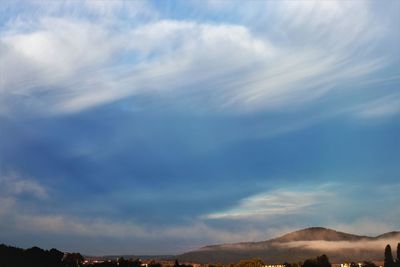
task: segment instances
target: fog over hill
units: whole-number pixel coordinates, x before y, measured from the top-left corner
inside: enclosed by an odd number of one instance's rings
[[[313,227],[286,234],[277,238],[259,242],[247,242],[207,246],[191,252],[185,253],[179,256],[179,260],[206,263],[235,263],[242,259],[255,258],[260,258],[267,263],[277,263],[302,261],[308,258],[314,257],[325,253],[333,263],[368,260],[373,261],[383,260],[384,249],[387,244],[391,244],[395,248],[400,240],[400,232],[395,231],[387,233],[374,237],[356,235],[319,227]]]

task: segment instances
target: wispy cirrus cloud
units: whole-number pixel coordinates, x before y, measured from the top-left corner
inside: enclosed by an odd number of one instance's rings
[[[336,2],[323,3],[317,2],[298,3],[286,2],[279,3],[267,2],[262,4],[262,8],[274,10],[274,15],[283,19],[273,22],[282,33],[279,37],[267,31],[256,30],[245,24],[211,23],[206,21],[166,19],[155,15],[152,20],[139,22],[116,16],[129,4],[124,2],[100,3],[88,1],[83,3],[80,8],[65,6],[53,7],[53,12],[47,13],[40,8],[36,19],[8,23],[3,32],[1,44],[4,55],[1,64],[5,67],[1,89],[4,106],[3,113],[16,107],[7,103],[18,103],[20,109],[34,109],[42,113],[60,114],[77,112],[138,94],[147,94],[174,98],[176,105],[188,102],[197,108],[249,111],[280,108],[312,101],[350,82],[355,84],[364,77],[388,65],[389,61],[384,55],[375,53],[373,39],[379,39],[384,32],[385,23],[372,23],[371,8],[366,1],[358,3]],[[82,13],[107,13],[111,19],[93,21],[68,10],[78,10]],[[50,14],[58,14],[65,9],[67,14],[58,18]],[[28,24],[29,31],[17,30]],[[205,106],[201,104],[207,99],[211,101]],[[124,26],[128,21],[133,22],[130,27]],[[361,49],[366,52],[361,54],[354,51]],[[138,10],[149,8],[133,6]]]
[[[390,94],[392,95],[383,96],[360,105],[355,108],[355,117],[363,119],[375,119],[386,118],[394,116],[400,113],[400,94]]]
[[[139,251],[172,250],[170,242],[180,246],[262,239],[310,225],[329,225],[352,229],[393,229],[399,226],[396,195],[390,190],[366,195],[346,185],[356,180],[363,190],[376,191],[380,184],[398,179],[397,120],[387,120],[378,127],[365,128],[343,119],[347,115],[361,121],[398,117],[398,50],[397,19],[398,1],[387,1],[378,7],[373,1],[260,1],[256,2],[228,1],[177,1],[149,2],[115,1],[82,1],[22,2],[6,1],[0,11],[0,86],[1,170],[17,169],[29,176],[4,177],[0,181],[0,220],[2,235],[29,244],[28,233],[58,241],[81,237],[80,241],[99,237],[114,241],[113,249],[127,249],[125,233]],[[326,181],[332,173],[333,179],[345,183],[344,189],[321,187],[318,179]],[[385,222],[369,225],[354,218],[374,218],[385,214]],[[260,191],[259,184],[279,184],[282,188]],[[301,176],[311,186],[295,188]],[[94,241],[81,249],[98,248],[102,243]]]
[[[27,194],[37,198],[48,198],[48,192],[46,188],[35,180],[28,178],[22,177],[16,173],[8,173],[5,175],[0,175],[0,195],[4,196],[17,197],[23,194]]]
[[[260,241],[270,238],[307,226],[311,222],[298,217],[293,222],[293,216],[301,215],[314,219],[317,225],[327,225],[333,221],[326,211],[337,215],[348,203],[348,196],[357,193],[353,190],[340,192],[340,186],[325,184],[311,188],[296,189],[290,188],[274,190],[244,198],[236,205],[224,211],[212,213],[187,220],[183,223],[170,225],[156,225],[144,224],[134,219],[123,219],[103,214],[103,216],[79,216],[66,210],[46,210],[41,207],[43,198],[50,201],[56,200],[46,193],[50,189],[39,183],[20,178],[3,178],[0,183],[5,190],[1,191],[0,214],[1,235],[5,237],[28,234],[32,236],[51,236],[55,238],[67,236],[79,240],[99,240],[112,239],[120,244],[129,244],[122,247],[116,246],[116,252],[127,252],[134,247],[136,253],[144,253],[151,250],[155,253],[172,253],[183,252],[212,243],[228,243],[244,241]],[[369,219],[353,221],[346,224],[337,222],[332,225],[334,229],[363,234],[379,234],[396,228],[396,213],[392,219],[386,217],[385,223],[378,223]],[[24,208],[25,202],[20,198],[24,194],[31,194],[39,201],[31,201],[29,209]],[[295,247],[302,246],[313,250],[319,243],[311,243],[306,245],[300,241],[286,245]],[[328,243],[321,244],[328,250],[338,246],[345,248],[352,245],[348,243],[338,244],[332,244]],[[390,188],[380,187],[378,193],[385,192],[390,195],[396,192],[398,185]],[[230,227],[229,221],[234,222],[247,221],[249,225],[245,224],[240,227]],[[164,247],[166,240],[176,242],[175,246]],[[100,254],[105,252],[98,252],[98,247],[94,246],[89,253]],[[220,220],[225,221],[224,228],[213,223]],[[134,240],[145,240],[146,244],[137,244]],[[290,222],[282,223],[287,216]],[[262,222],[258,225],[253,223],[258,221]],[[392,202],[395,198],[388,198]],[[382,215],[387,213],[382,210]],[[387,196],[383,200],[388,201]],[[370,244],[371,246],[379,243]]]
[[[225,210],[205,214],[201,218],[206,221],[211,222],[237,223],[245,222],[260,230],[268,226],[263,233],[272,237],[304,227],[323,225],[341,231],[362,235],[369,235],[373,236],[398,229],[399,226],[396,219],[399,215],[400,210],[396,208],[386,209],[397,201],[396,193],[399,185],[395,183],[389,186],[380,185],[370,192],[369,197],[374,198],[385,196],[384,200],[375,202],[363,211],[359,207],[364,206],[366,200],[355,197],[364,193],[357,185],[348,185],[344,188],[342,184],[320,184],[313,187],[299,188],[289,186],[284,189],[270,190],[264,193],[259,193],[242,199]],[[349,214],[356,215],[350,219],[341,213],[345,210]],[[303,246],[301,242],[293,246]],[[329,248],[330,243],[324,244]],[[350,244],[343,243],[343,247]],[[291,220],[295,217],[296,221]]]
[[[313,207],[324,203],[329,199],[334,196],[334,193],[324,189],[317,189],[313,190],[276,190],[251,196],[243,199],[235,206],[225,211],[208,214],[203,217],[209,219],[267,219],[265,218],[302,213],[306,213],[313,209]]]
[[[128,248],[117,248],[117,252],[129,253],[131,248],[135,247],[135,253],[147,253],[151,251],[155,253],[174,253],[187,251],[211,242],[233,242],[242,239],[254,239],[261,234],[259,230],[234,232],[211,226],[200,220],[190,220],[178,225],[168,225],[160,226],[148,225],[135,221],[135,219],[125,220],[118,218],[111,218],[106,215],[102,216],[78,216],[62,209],[52,210],[43,209],[44,201],[57,201],[55,197],[48,194],[49,189],[42,184],[32,179],[23,178],[14,173],[7,176],[1,176],[0,181],[0,235],[4,238],[13,238],[20,235],[61,237],[76,238],[77,240],[92,239],[98,240],[111,239],[120,241],[130,240]],[[167,241],[176,240],[177,244],[166,249],[163,244]],[[26,202],[23,198],[26,194],[32,197],[29,201],[29,208],[26,208]],[[134,243],[137,239],[146,241],[149,245]],[[91,253],[99,254],[97,248],[92,248]],[[159,242],[159,246],[154,244]],[[108,249],[107,252],[114,251]]]

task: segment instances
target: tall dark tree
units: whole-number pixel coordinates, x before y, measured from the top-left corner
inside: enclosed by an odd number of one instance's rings
[[[384,267],[395,267],[394,262],[393,256],[392,253],[391,246],[388,244],[385,248],[385,254],[384,263]]]
[[[331,263],[330,263],[328,258],[324,253],[324,255],[317,257],[317,262],[320,267],[331,267]]]
[[[82,255],[79,253],[69,253],[64,257],[63,261],[65,265],[65,266],[70,267],[77,267],[81,266],[84,259]]]
[[[397,259],[396,264],[397,262],[397,267],[400,267],[400,243],[398,243],[397,248]]]
[[[400,243],[398,243],[397,248],[397,260],[399,263],[400,259]]]
[[[303,267],[331,267],[331,263],[330,263],[328,258],[325,254],[314,259],[309,259],[305,260],[302,266]]]

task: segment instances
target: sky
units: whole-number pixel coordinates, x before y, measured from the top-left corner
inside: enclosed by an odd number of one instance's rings
[[[2,1],[0,15],[0,243],[23,247],[57,248],[64,251],[78,251],[87,255],[122,254],[176,254],[211,244],[263,240],[305,227],[321,226],[357,234],[374,235],[400,229],[400,29],[400,1],[191,1]]]

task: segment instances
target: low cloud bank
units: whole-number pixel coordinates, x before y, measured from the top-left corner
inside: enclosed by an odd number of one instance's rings
[[[372,240],[350,241],[297,241],[288,242],[280,243],[273,243],[273,246],[281,248],[299,248],[303,249],[324,251],[325,252],[341,250],[368,250],[381,251],[388,244],[395,248],[400,241],[400,233],[397,239],[377,240]]]

